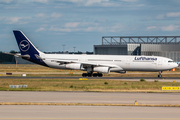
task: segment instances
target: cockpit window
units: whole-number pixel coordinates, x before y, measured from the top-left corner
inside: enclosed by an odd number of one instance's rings
[[[169,60],[168,63],[173,63],[175,61]]]

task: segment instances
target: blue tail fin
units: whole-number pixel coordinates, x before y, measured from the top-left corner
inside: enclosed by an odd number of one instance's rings
[[[32,62],[46,66],[47,66],[43,61],[40,56],[40,54],[42,55],[43,53],[38,50],[31,42],[23,33],[24,32],[17,30],[15,30],[13,31],[17,42],[19,48],[22,56],[25,55],[30,57],[26,60],[28,60]]]
[[[38,54],[39,56],[39,51],[30,41],[23,33],[24,32],[17,30],[12,31],[14,32],[15,37],[17,41],[17,43],[21,53],[21,55],[26,55],[27,54],[31,56],[31,54]]]

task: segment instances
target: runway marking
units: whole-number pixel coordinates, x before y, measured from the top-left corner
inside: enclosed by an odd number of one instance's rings
[[[92,119],[93,120],[100,119],[104,120],[104,119],[108,120],[107,119],[111,120],[114,119],[124,120],[122,119],[131,120],[141,119],[144,120],[179,120],[180,118],[0,118],[0,119],[4,119],[2,120],[7,119],[15,120],[18,119],[24,119],[29,120],[27,119],[40,120],[44,119],[49,120],[50,119],[51,120],[64,119],[73,120],[86,119],[87,120]]]
[[[154,77],[88,77],[88,79],[103,79],[118,80],[123,80],[132,79],[136,79],[138,80],[142,78],[147,80],[150,79],[155,80],[153,79],[158,80],[164,80],[162,81],[166,82],[166,80],[176,80],[176,82],[179,82],[180,78],[180,77],[166,77],[162,78]],[[83,77],[61,77],[63,76],[57,77],[24,77],[10,76],[12,77],[6,76],[0,76],[0,79],[78,79]],[[87,78],[86,76],[85,78]]]
[[[101,103],[41,103],[25,102],[0,102],[0,105],[49,105],[64,106],[133,106],[131,107],[135,106],[138,107],[136,106],[141,107],[180,107],[180,104],[171,105],[169,104],[156,104],[158,105],[154,104],[155,105],[151,104],[140,104],[136,105],[132,104],[109,104],[103,103],[105,104]]]

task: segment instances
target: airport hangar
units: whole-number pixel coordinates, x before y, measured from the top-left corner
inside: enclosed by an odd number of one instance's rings
[[[94,45],[94,54],[105,55],[135,55],[154,56],[161,56],[165,57],[170,58],[177,62],[180,62],[180,36],[124,36],[103,36],[102,39],[102,45]]]

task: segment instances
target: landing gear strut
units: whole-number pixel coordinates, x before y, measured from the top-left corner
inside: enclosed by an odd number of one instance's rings
[[[159,71],[159,73],[158,77],[161,78],[162,77],[161,73],[163,72],[161,71]]]
[[[102,77],[104,75],[101,73],[93,73],[95,74],[91,73],[84,73],[83,72],[82,77],[93,77],[91,76],[96,77]]]

